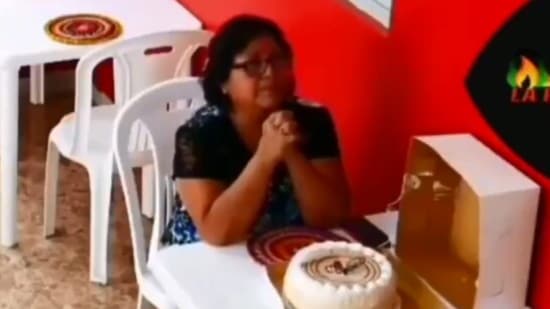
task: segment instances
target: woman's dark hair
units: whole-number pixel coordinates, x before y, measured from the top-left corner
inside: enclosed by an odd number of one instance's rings
[[[232,18],[223,24],[212,39],[208,47],[208,57],[206,67],[203,76],[202,85],[207,103],[213,105],[229,107],[230,103],[229,98],[222,92],[222,84],[226,82],[231,72],[235,57],[245,49],[253,41],[261,37],[269,37],[275,40],[285,53],[292,58],[292,50],[281,29],[272,21],[262,17],[250,15],[239,15]]]

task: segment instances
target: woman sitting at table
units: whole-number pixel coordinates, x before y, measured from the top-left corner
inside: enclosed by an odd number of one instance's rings
[[[229,20],[211,41],[203,83],[207,105],[198,110],[194,116],[176,132],[176,151],[173,164],[178,193],[177,206],[163,236],[164,244],[184,244],[202,240],[214,245],[227,245],[244,240],[251,234],[281,227],[303,225],[327,229],[337,225],[350,214],[348,187],[341,161],[338,142],[330,115],[325,108],[308,105],[294,96],[295,82],[291,47],[276,24],[260,17],[242,15]]]

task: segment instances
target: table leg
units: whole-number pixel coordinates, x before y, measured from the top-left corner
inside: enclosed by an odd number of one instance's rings
[[[18,242],[18,236],[17,226],[18,218],[18,135],[19,106],[18,97],[18,69],[14,68],[8,68],[0,70],[0,176],[0,244],[5,247],[12,247]]]
[[[44,69],[44,65],[40,64],[41,65],[34,65],[30,67],[30,102],[33,104],[43,104],[45,100],[44,97],[44,76],[45,72]]]

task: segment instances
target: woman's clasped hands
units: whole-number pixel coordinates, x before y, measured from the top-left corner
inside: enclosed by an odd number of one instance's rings
[[[302,139],[299,129],[298,123],[296,121],[292,112],[283,110],[272,113],[271,115],[267,117],[262,126],[262,135],[259,142],[257,150],[257,154],[262,160],[262,161],[271,165],[276,165],[281,161],[291,152],[297,150],[298,146]]]

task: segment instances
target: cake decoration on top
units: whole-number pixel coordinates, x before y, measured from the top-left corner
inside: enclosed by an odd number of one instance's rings
[[[283,285],[283,297],[296,309],[394,309],[399,307],[399,297],[397,293],[397,284],[394,272],[390,262],[384,255],[359,243],[353,243],[338,241],[327,241],[320,243],[314,243],[298,251],[291,260],[286,270]]]
[[[365,285],[380,278],[382,271],[380,265],[373,259],[360,256],[330,255],[328,256],[319,258],[304,263],[303,266],[307,274],[312,278],[321,283],[329,282],[332,283],[352,285],[355,284]]]

